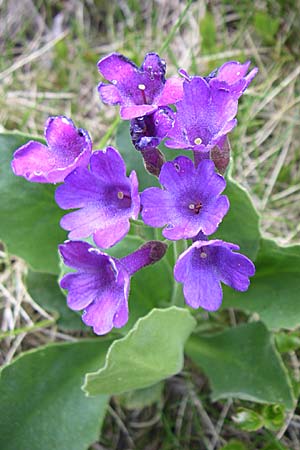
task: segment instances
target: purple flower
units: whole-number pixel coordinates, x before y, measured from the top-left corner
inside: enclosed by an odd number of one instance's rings
[[[164,190],[154,187],[146,189],[141,195],[142,211],[142,216],[145,223],[154,227],[162,227],[168,225],[163,231],[163,235],[168,239],[175,240],[194,237],[201,231],[207,235],[213,234],[229,209],[229,202],[227,197],[219,194],[225,189],[226,183],[224,178],[215,172],[213,162],[209,160],[202,160],[196,169],[193,163],[188,157],[180,156],[173,161],[166,162],[163,166],[159,177],[159,181],[165,189]]]
[[[136,118],[131,120],[130,127],[130,132],[132,141],[136,149],[141,151],[146,148],[153,148],[157,147],[163,138],[167,136],[167,134],[171,129],[173,125],[174,121],[174,112],[168,107],[160,108],[152,114],[145,116]]]
[[[206,78],[209,82],[209,84],[217,88],[225,89],[230,90],[230,92],[238,98],[242,95],[257,74],[259,68],[255,67],[247,74],[251,61],[248,61],[243,64],[235,61],[231,61],[225,63],[218,69],[213,72]]]
[[[101,98],[104,103],[121,105],[120,114],[122,119],[131,119],[153,113],[160,106],[164,106],[174,103],[182,97],[182,80],[178,77],[173,77],[167,80],[165,79],[166,65],[164,61],[155,53],[148,53],[140,69],[131,61],[122,55],[117,53],[112,53],[99,61],[98,66],[99,72],[112,84],[100,83],[98,89]]]
[[[156,241],[150,241],[134,252],[120,259],[114,258],[104,253],[85,242],[77,241],[68,241],[58,247],[64,262],[68,266],[74,268],[76,272],[65,275],[59,283],[62,288],[68,290],[67,303],[72,310],[85,310],[82,319],[85,324],[93,327],[94,332],[100,335],[108,333],[114,327],[119,328],[124,326],[128,320],[128,299],[130,284],[130,277],[144,266],[155,263],[165,255],[166,245]]]
[[[62,209],[80,208],[64,216],[61,220],[61,227],[70,231],[69,239],[85,238],[92,235],[96,244],[100,247],[107,248],[118,242],[128,233],[130,226],[129,218],[137,219],[140,208],[140,201],[138,191],[138,181],[134,170],[127,178],[125,164],[119,152],[111,146],[105,150],[94,152],[90,159],[90,171],[86,168],[77,168],[66,178],[64,183],[56,189],[55,200]]]
[[[219,240],[204,241],[206,240],[200,240],[193,243],[185,252],[181,254],[174,268],[174,275],[177,282],[183,283],[183,292],[187,304],[195,309],[201,307],[209,311],[215,311],[220,307],[223,295],[220,281],[238,291],[246,291],[250,285],[249,277],[254,275],[255,271],[255,266],[247,257],[234,251],[240,248],[236,245]]]
[[[87,166],[92,149],[92,143],[87,131],[75,127],[71,119],[63,116],[49,117],[46,123],[44,132],[47,143],[47,146],[35,141],[30,141],[15,151],[12,163],[12,169],[15,175],[22,176],[31,182],[48,183],[58,183],[63,181],[65,177],[77,167],[82,166]]]
[[[224,143],[226,135],[235,127],[237,122],[235,116],[237,112],[238,102],[236,98],[231,95],[230,91],[211,86],[206,80],[200,77],[192,77],[190,81],[185,80],[183,86],[184,94],[183,99],[176,104],[177,110],[173,127],[168,133],[168,138],[165,144],[169,147],[174,148],[191,149],[198,152],[207,153],[214,147]]]

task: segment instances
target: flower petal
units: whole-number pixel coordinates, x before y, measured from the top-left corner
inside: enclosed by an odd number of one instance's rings
[[[158,106],[159,105],[154,105],[142,104],[140,105],[136,104],[138,105],[122,106],[121,105],[120,112],[121,118],[124,120],[129,120],[149,114],[150,114],[157,110]]]
[[[104,103],[111,104],[113,105],[118,104],[121,102],[121,98],[118,91],[117,87],[115,85],[103,83],[99,83],[98,87],[98,91],[101,99]]]
[[[100,277],[95,277],[95,273],[69,273],[62,278],[60,282],[60,286],[64,289],[68,290],[67,301],[68,307],[73,310],[78,311],[84,309],[96,299],[101,288]]]
[[[101,59],[98,63],[98,69],[102,76],[115,85],[114,81],[124,83],[126,83],[128,79],[134,77],[138,68],[134,63],[121,54],[115,53],[111,53],[111,54]]]
[[[167,192],[156,187],[152,187],[147,189],[141,193],[141,198],[142,210],[141,214],[144,221],[147,224],[154,227],[161,227],[167,224],[171,217],[173,216],[175,208],[174,201]]]
[[[184,79],[182,78],[176,77],[172,77],[168,79],[167,79],[160,96],[159,95],[158,104],[159,106],[163,106],[173,104],[177,102],[182,99],[183,95],[183,83]]]
[[[100,265],[105,263],[108,259],[108,256],[96,249],[86,242],[78,241],[67,241],[63,244],[59,245],[59,251],[62,257],[65,264],[70,267],[88,272],[98,271]]]
[[[124,218],[125,219],[119,218],[110,218],[109,223],[106,222],[103,227],[103,224],[97,227],[93,234],[93,238],[96,245],[102,248],[108,248],[114,245],[125,237],[129,231],[130,227],[130,223],[128,219]]]
[[[48,183],[47,175],[55,166],[55,160],[48,147],[36,141],[30,141],[18,149],[15,153],[11,164],[14,174],[18,176],[22,176],[29,181],[33,182]]]

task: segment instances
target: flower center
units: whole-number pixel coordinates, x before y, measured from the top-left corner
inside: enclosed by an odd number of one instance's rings
[[[140,84],[139,83],[138,88],[141,92],[142,97],[144,104],[147,104],[147,99],[145,93],[146,86],[144,84]]]
[[[207,254],[205,252],[201,251],[200,256],[202,259],[203,259],[207,258]]]
[[[196,145],[200,145],[202,143],[202,139],[199,137],[198,137],[194,139],[194,144]]]
[[[196,214],[200,214],[199,213],[202,207],[203,206],[201,202],[196,202],[198,203],[190,203],[188,206],[188,208]]]
[[[118,191],[117,196],[119,200],[120,198],[120,200],[124,198],[124,193],[122,191]]]

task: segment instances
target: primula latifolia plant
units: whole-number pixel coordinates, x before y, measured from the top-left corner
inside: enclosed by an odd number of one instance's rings
[[[106,105],[119,105],[122,122],[118,117],[109,128],[103,139],[110,144],[107,148],[94,148],[89,133],[65,116],[50,117],[45,124],[45,136],[37,139],[18,133],[0,132],[1,178],[0,235],[9,253],[22,257],[29,264],[25,281],[31,303],[50,311],[50,320],[37,320],[25,328],[21,319],[15,334],[34,332],[46,322],[71,336],[70,342],[57,342],[23,353],[2,370],[0,380],[1,415],[0,446],[8,450],[72,449],[84,450],[99,438],[99,428],[110,396],[123,395],[117,401],[143,405],[160,400],[162,381],[182,370],[185,354],[188,358],[183,378],[190,373],[184,396],[187,400],[193,383],[194,364],[208,376],[213,401],[230,397],[250,401],[251,415],[259,418],[253,429],[283,427],[284,409],[295,409],[295,393],[292,386],[292,370],[287,371],[274,343],[274,336],[281,352],[295,350],[298,337],[296,329],[300,322],[299,296],[300,282],[300,245],[281,246],[261,234],[258,214],[248,194],[230,175],[237,158],[230,159],[229,133],[235,128],[239,100],[257,73],[257,68],[250,69],[250,63],[228,62],[206,76],[193,75],[181,68],[178,76],[166,78],[166,63],[155,53],[148,53],[140,68],[121,54],[113,53],[100,60],[98,66],[102,79],[98,87],[100,98]],[[270,414],[277,417],[270,424]]]
[[[82,320],[98,335],[106,334],[114,328],[121,328],[128,322],[129,313],[130,278],[141,269],[157,262],[164,257],[169,244],[181,240],[183,250],[174,263],[174,279],[182,284],[185,302],[192,308],[216,311],[222,304],[222,282],[238,291],[247,291],[250,278],[255,272],[254,263],[247,257],[239,252],[239,245],[210,237],[219,229],[230,207],[230,198],[223,194],[226,186],[224,175],[229,162],[229,150],[228,135],[237,124],[238,101],[257,73],[256,67],[249,72],[249,63],[227,62],[206,77],[190,75],[182,68],[177,76],[166,79],[166,63],[155,53],[148,53],[140,68],[121,54],[113,53],[99,61],[98,70],[107,82],[101,82],[98,87],[101,100],[108,105],[119,105],[121,119],[130,120],[130,132],[132,143],[143,159],[146,170],[159,180],[160,187],[149,187],[141,192],[136,171],[126,174],[126,163],[117,149],[111,146],[104,149],[92,149],[92,141],[87,131],[76,127],[71,119],[63,116],[51,117],[46,121],[45,132],[46,145],[32,140],[15,151],[12,163],[14,174],[25,178],[30,182],[59,184],[55,193],[56,204],[67,212],[61,219],[60,226],[69,232],[67,241],[58,247],[63,263],[73,270],[60,279],[60,287],[67,291],[67,304],[72,310],[83,311]],[[146,242],[133,252],[119,258],[104,252],[126,238],[132,224],[142,221],[149,227],[162,229],[162,238]],[[189,151],[166,162],[163,150],[158,147],[163,140],[166,148]]]

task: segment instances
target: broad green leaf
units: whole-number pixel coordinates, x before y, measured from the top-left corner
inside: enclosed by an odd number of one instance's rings
[[[164,386],[164,382],[160,382],[156,384],[143,389],[136,390],[127,392],[122,394],[118,397],[118,401],[127,409],[141,409],[152,405],[156,403],[161,403],[162,399],[162,394]]]
[[[31,183],[22,178],[14,175],[10,165],[13,153],[16,149],[33,138],[26,135],[14,133],[2,133],[0,137],[0,187],[1,197],[0,220],[0,238],[7,246],[9,253],[22,257],[31,265],[33,269],[55,274],[59,273],[57,248],[58,244],[64,241],[66,235],[59,225],[60,218],[63,214],[54,201],[54,186],[37,183]]]
[[[299,301],[300,283],[300,245],[294,245],[286,247],[282,247],[278,245],[272,240],[262,239],[259,252],[255,262],[256,270],[255,276],[251,278],[250,286],[247,292],[242,293],[224,288],[224,307],[232,307],[252,313],[256,313],[263,322],[271,329],[281,329],[279,328],[294,329],[300,325],[300,305]]]
[[[256,431],[263,427],[264,423],[264,421],[260,414],[259,415],[256,411],[246,408],[239,408],[236,413],[233,417],[233,421],[242,429],[249,432]]]
[[[164,309],[154,309],[145,317],[141,318],[124,338],[114,341],[107,354],[105,365],[96,372],[87,374],[83,390],[89,395],[105,394],[107,393],[118,394],[132,390],[144,388],[152,385],[179,372],[183,365],[183,348],[186,340],[195,326],[195,321],[187,310],[175,307]]]
[[[228,196],[230,203],[230,208],[228,213],[223,220],[214,236],[216,238],[237,244],[240,246],[240,251],[254,261],[258,252],[260,239],[259,222],[259,216],[253,205],[249,195],[246,190],[233,180],[229,179],[228,178],[226,190],[223,192]]]
[[[64,330],[89,330],[83,323],[79,314],[69,309],[66,303],[66,299],[59,287],[57,276],[45,273],[29,271],[26,281],[28,291],[31,296],[37,303],[48,311],[57,312],[59,317],[58,316],[57,323],[58,327]]]
[[[116,138],[116,147],[123,157],[126,163],[127,173],[129,173],[133,170],[135,170],[138,176],[139,184],[139,190],[141,191],[148,187],[153,186],[159,186],[159,184],[156,177],[149,174],[146,170],[143,163],[143,159],[141,153],[135,149],[131,141],[130,137],[129,126],[129,122],[124,121],[119,124],[117,131]]]
[[[291,384],[285,368],[279,355],[276,350],[272,336],[261,322],[257,322],[234,327],[223,332],[204,337],[193,336],[187,341],[186,351],[193,361],[202,368],[207,375],[211,383],[213,400],[231,397],[257,402],[283,404],[290,409],[294,406],[294,401]]]
[[[105,412],[108,397],[104,395],[93,399],[86,397],[80,388],[85,372],[94,370],[104,362],[106,352],[111,341],[105,341],[97,339],[74,343],[56,344],[25,353],[2,370],[0,381],[0,396],[1,400],[0,411],[1,422],[0,429],[0,448],[8,450],[86,450],[91,443],[98,439],[101,425]]]

